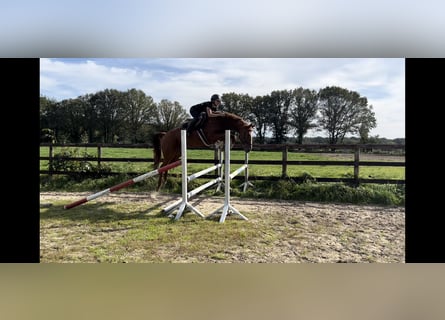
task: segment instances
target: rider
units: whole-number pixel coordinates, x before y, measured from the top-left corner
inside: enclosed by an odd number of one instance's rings
[[[190,114],[194,117],[189,123],[187,127],[187,136],[192,131],[199,128],[205,121],[208,117],[212,117],[219,116],[222,112],[217,110],[221,104],[221,100],[218,94],[212,94],[210,101],[206,101],[195,105],[190,108]]]

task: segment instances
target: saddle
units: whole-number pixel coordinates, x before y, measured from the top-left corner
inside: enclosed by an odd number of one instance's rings
[[[191,133],[192,131],[196,130],[199,137],[203,143],[205,145],[208,147],[212,147],[211,146],[202,129],[207,119],[206,113],[205,115],[200,116],[200,117],[189,119],[185,122],[182,124],[181,129],[186,130],[187,130],[187,133]]]
[[[187,130],[189,132],[196,131],[196,132],[204,145],[208,147],[212,147],[211,146],[205,135],[203,130],[202,129],[206,123],[207,117],[203,118],[199,117],[200,118],[195,118],[189,119],[181,125],[181,129],[183,130]]]
[[[207,113],[203,112],[198,116],[199,117],[189,119],[185,122],[182,124],[181,129],[186,130],[187,130],[187,135],[189,135],[192,131],[196,131],[202,143],[206,146],[210,148],[215,148],[213,147],[221,148],[221,141],[218,141],[212,145],[208,140],[203,130],[202,130],[206,123],[208,119]],[[233,142],[234,144],[234,139]]]

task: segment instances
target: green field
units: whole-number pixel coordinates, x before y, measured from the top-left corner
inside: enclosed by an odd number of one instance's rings
[[[317,165],[287,165],[287,178],[275,180],[255,180],[255,176],[281,178],[282,170],[281,165],[261,164],[249,164],[249,180],[255,184],[244,193],[240,187],[242,180],[234,180],[231,184],[231,192],[233,196],[250,198],[294,200],[322,202],[337,202],[363,204],[375,204],[405,206],[405,185],[364,183],[357,186],[337,182],[329,183],[313,182],[313,178],[353,178],[353,166]],[[103,162],[102,167],[108,167],[114,172],[121,172],[121,175],[96,177],[87,178],[81,175],[74,177],[63,175],[40,175],[40,191],[65,191],[78,192],[85,191],[96,192],[116,185],[142,174],[153,170],[152,162],[148,160],[153,158],[152,149],[116,148],[103,148],[101,157],[118,158],[148,158],[146,162],[127,163],[119,162]],[[405,180],[405,167],[390,167],[360,166],[359,178],[367,179]],[[353,154],[341,154],[288,152],[288,160],[315,161],[353,161]],[[169,170],[169,178],[162,191],[168,193],[181,194],[181,167]],[[252,151],[249,155],[249,160],[276,161],[282,159],[282,152]],[[133,185],[125,190],[131,192],[143,192],[156,190],[157,178],[152,178]],[[360,157],[365,161],[391,161],[404,162],[404,156],[364,155]],[[214,150],[188,150],[188,159],[214,159]],[[190,174],[209,167],[209,164],[189,163],[188,168]],[[97,148],[78,149],[78,156],[84,156],[85,150],[90,156],[97,157]],[[231,160],[244,160],[244,152],[235,150],[231,154]],[[197,179],[189,184],[189,190],[198,187],[209,180]],[[40,170],[48,170],[47,161],[40,161]],[[48,148],[42,147],[40,151],[41,156],[48,156]],[[215,188],[210,188],[203,193],[212,196],[215,192]],[[240,164],[231,164],[231,172],[240,167]],[[97,162],[93,159],[90,165],[97,168]],[[54,150],[55,155],[63,149]],[[297,182],[299,179],[306,182]]]
[[[287,173],[289,177],[297,177],[307,174],[316,178],[348,178],[353,177],[353,166],[327,166],[287,165]],[[375,179],[388,179],[405,180],[405,167],[386,167],[360,166],[359,177],[365,179],[371,177]],[[107,158],[142,158],[153,159],[153,154],[152,149],[120,148],[102,148],[102,157]],[[311,161],[353,161],[353,154],[335,154],[335,157],[328,154],[295,152],[288,152],[288,160]],[[129,172],[144,173],[152,170],[152,162],[145,162],[102,162],[110,167],[113,172],[120,172],[124,173]],[[252,178],[256,176],[265,176],[280,177],[282,172],[282,165],[267,165],[249,164],[249,174]],[[282,152],[260,151],[253,151],[249,153],[249,160],[259,160],[263,161],[274,160],[282,160]],[[188,150],[188,159],[214,159],[214,150]],[[189,164],[188,167],[189,172],[195,172],[207,168],[210,164]],[[77,148],[79,154],[87,153],[88,155],[97,156],[97,148]],[[231,160],[244,160],[244,151],[235,150],[231,152]],[[387,161],[394,161],[392,157],[376,156],[375,160],[371,158],[365,161]],[[48,147],[40,147],[40,156],[49,156]],[[47,161],[40,161],[40,170],[48,170]],[[55,154],[59,153],[67,148],[57,147],[53,149]],[[170,171],[172,173],[180,173],[181,168],[176,168]],[[231,172],[241,165],[231,164]],[[402,156],[399,161],[404,161],[404,157]],[[91,164],[98,164],[92,160]]]

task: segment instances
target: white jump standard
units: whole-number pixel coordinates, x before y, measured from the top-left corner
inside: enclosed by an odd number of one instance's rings
[[[188,176],[187,169],[187,153],[186,130],[181,130],[181,150],[182,172],[182,198],[163,209],[163,212],[167,213],[179,207],[177,214],[175,216],[175,220],[178,220],[187,209],[189,209],[201,217],[207,218],[216,213],[222,209],[222,214],[219,222],[223,222],[229,212],[233,212],[239,215],[245,220],[249,220],[244,216],[230,204],[230,181],[237,175],[243,171],[247,170],[247,163],[242,166],[231,174],[230,173],[230,150],[231,146],[230,139],[230,130],[225,130],[224,155],[224,174],[225,178],[223,179],[223,173],[221,169],[222,165],[221,152],[219,158],[219,163],[211,167]],[[197,209],[191,205],[188,201],[192,196],[218,183],[218,191],[223,183],[225,190],[224,204],[222,208],[217,210],[208,216],[206,217]],[[220,176],[202,185],[191,191],[188,191],[188,182],[189,182],[215,169],[218,169]],[[244,189],[249,185],[250,185],[246,178]]]
[[[181,159],[186,163],[185,166],[182,166],[182,198],[176,201],[163,209],[163,213],[167,213],[179,207],[184,201],[184,193],[186,196],[187,200],[194,196],[200,192],[218,183],[218,190],[222,182],[222,174],[217,178],[208,182],[205,184],[190,191],[188,191],[187,184],[192,181],[214,170],[218,169],[219,173],[221,171],[222,163],[221,155],[219,153],[219,163],[213,166],[188,176],[187,165],[186,132],[184,135],[181,130]],[[184,144],[184,149],[182,149]],[[178,218],[179,220],[180,214]],[[197,210],[196,208],[193,209]],[[220,150],[220,148],[217,149]],[[183,179],[186,178],[186,180]]]
[[[218,164],[188,176],[187,169],[187,135],[186,130],[181,130],[181,146],[182,180],[182,198],[164,209],[163,210],[164,212],[168,212],[180,206],[174,220],[178,220],[182,215],[186,209],[189,209],[204,219],[206,217],[197,209],[191,205],[188,201],[190,198],[202,191],[216,184],[217,183],[221,183],[222,179],[221,176],[215,179],[210,181],[203,185],[189,192],[188,191],[188,183],[209,172],[218,169],[222,166],[221,161]]]
[[[248,164],[245,164],[239,168],[230,175],[230,130],[225,130],[225,141],[224,164],[224,172],[225,176],[224,183],[225,192],[224,201],[224,205],[210,214],[207,218],[217,214],[217,213],[221,212],[221,214],[219,222],[222,223],[224,222],[228,213],[234,213],[240,216],[243,220],[249,220],[230,204],[230,182],[234,177],[247,168]],[[244,187],[246,188],[246,184]]]

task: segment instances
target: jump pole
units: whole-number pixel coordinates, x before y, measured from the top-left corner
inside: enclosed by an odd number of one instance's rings
[[[213,216],[221,211],[221,216],[219,222],[223,223],[228,213],[231,212],[238,214],[243,220],[249,220],[230,204],[230,183],[231,179],[241,172],[247,168],[247,164],[245,164],[231,174],[230,173],[230,130],[225,130],[225,141],[224,164],[224,173],[225,177],[224,182],[225,193],[224,200],[224,205],[213,212],[207,217]]]
[[[155,176],[176,167],[181,164],[181,160],[176,161],[170,164],[160,168],[144,174],[136,177],[127,181],[101,191],[81,199],[70,204],[64,206],[64,209],[69,209],[77,206],[107,194],[118,190],[151,177]]]

